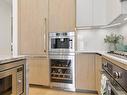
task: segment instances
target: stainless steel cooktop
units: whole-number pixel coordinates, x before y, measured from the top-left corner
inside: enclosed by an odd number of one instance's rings
[[[112,52],[107,52],[113,56],[127,60],[127,52],[119,51],[110,51]]]

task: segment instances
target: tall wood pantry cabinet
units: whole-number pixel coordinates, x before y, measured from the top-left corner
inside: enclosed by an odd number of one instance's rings
[[[29,80],[30,84],[34,84],[39,85],[49,86],[49,64],[47,54],[48,56],[47,50],[47,46],[48,40],[47,42],[48,30],[48,0],[18,0],[18,48],[19,46],[18,51],[19,55],[27,55],[29,56],[27,62],[29,65]]]
[[[48,0],[18,0],[18,36],[19,50],[19,54],[28,55],[47,55],[47,42],[48,20]]]

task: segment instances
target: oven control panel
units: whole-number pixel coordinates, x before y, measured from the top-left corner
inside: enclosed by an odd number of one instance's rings
[[[113,63],[108,60],[103,58],[103,62],[102,66],[105,71],[116,81],[127,91],[127,70],[124,69],[120,67],[114,63]]]
[[[20,67],[18,67],[17,70],[17,95],[21,95],[24,91],[24,79],[23,81],[24,77],[23,79],[24,75],[24,67],[22,66]]]

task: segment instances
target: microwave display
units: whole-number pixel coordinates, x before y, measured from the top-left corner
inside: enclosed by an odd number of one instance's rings
[[[1,79],[0,80],[0,95],[12,95],[12,75],[5,77]]]
[[[69,49],[70,48],[72,43],[71,44],[72,40],[69,38],[52,38],[51,41],[51,48],[54,49],[64,49],[62,48],[66,49]]]

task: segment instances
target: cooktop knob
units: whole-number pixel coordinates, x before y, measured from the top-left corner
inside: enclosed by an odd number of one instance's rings
[[[104,62],[104,67],[107,68],[108,66],[107,61],[105,64]]]
[[[113,73],[113,77],[116,79],[122,78],[120,77],[122,76],[120,72],[114,71]]]

